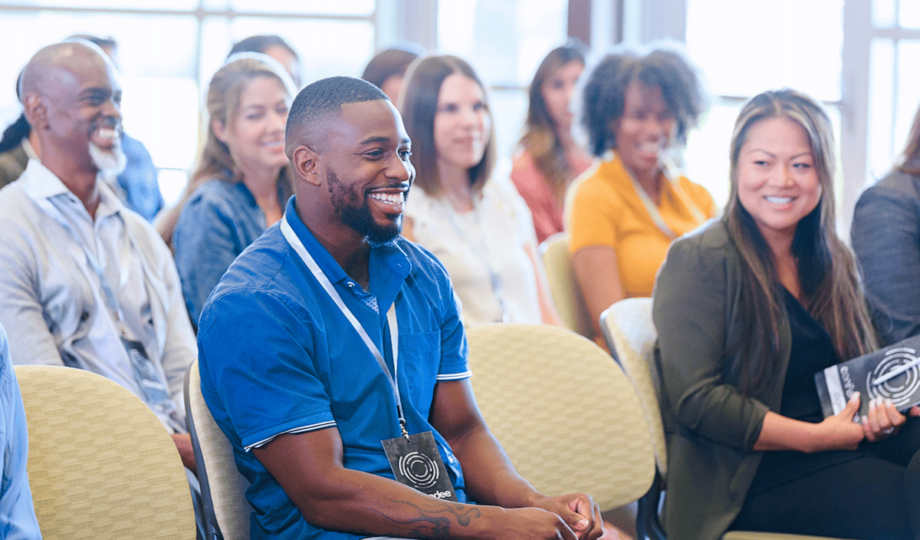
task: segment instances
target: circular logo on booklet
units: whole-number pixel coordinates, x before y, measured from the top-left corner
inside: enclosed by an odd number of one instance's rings
[[[879,398],[890,399],[896,407],[903,408],[911,404],[914,396],[920,387],[920,366],[916,365],[917,357],[913,349],[905,348],[897,348],[888,352],[885,357],[867,375],[867,387],[870,399]],[[879,384],[872,384],[878,379],[913,362],[908,369]]]

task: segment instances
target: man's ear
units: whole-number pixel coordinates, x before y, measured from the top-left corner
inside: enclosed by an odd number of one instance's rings
[[[40,130],[48,127],[48,113],[46,104],[40,95],[36,92],[29,92],[23,100],[24,111],[26,118],[32,129]]]
[[[211,128],[217,139],[222,143],[226,144],[226,126],[224,122],[217,119],[211,119]]]
[[[293,150],[291,161],[293,170],[296,176],[311,184],[318,186],[322,184],[321,178],[318,171],[318,154],[307,145],[300,145]]]

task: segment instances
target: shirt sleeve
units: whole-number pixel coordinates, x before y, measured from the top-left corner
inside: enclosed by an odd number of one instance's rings
[[[724,363],[730,358],[725,349],[727,331],[728,287],[727,260],[716,249],[701,249],[697,235],[673,243],[661,269],[653,296],[653,319],[658,332],[658,360],[663,392],[678,424],[704,437],[728,446],[750,451],[758,438],[767,407],[760,402],[743,396],[738,389],[723,379]]]
[[[574,252],[582,248],[592,246],[608,246],[616,249],[618,245],[618,238],[616,224],[618,213],[616,206],[616,201],[612,200],[611,194],[590,177],[579,185],[573,199],[570,217],[569,238],[570,251]]]
[[[856,205],[851,232],[852,247],[858,258],[868,298],[875,311],[876,324],[884,342],[890,344],[920,333],[920,221],[920,200],[900,191],[883,186],[873,186],[864,192]]]
[[[435,282],[436,300],[439,307],[440,321],[440,345],[441,357],[439,361],[437,380],[458,380],[471,377],[468,361],[468,346],[462,319],[461,301],[454,290],[447,270],[437,258],[424,248],[416,244],[423,257],[427,258],[432,266],[430,272]]]
[[[207,197],[193,196],[182,210],[176,225],[172,238],[176,264],[181,281],[186,306],[193,324],[197,325],[201,310],[210,294],[241,250],[237,246],[233,217],[223,210],[218,202]]]
[[[42,305],[38,293],[39,287],[35,270],[37,264],[26,243],[32,235],[25,231],[10,232],[18,228],[16,224],[0,220],[0,229],[8,233],[0,244],[0,316],[0,325],[4,326],[8,334],[18,337],[10,342],[10,346],[14,363],[18,365],[34,364],[63,366],[64,363],[53,336],[45,319]]]
[[[150,241],[154,243],[156,252],[159,259],[160,273],[167,296],[164,300],[164,307],[166,311],[166,333],[161,363],[170,389],[171,398],[183,419],[185,416],[184,381],[187,369],[197,356],[197,348],[195,336],[183,300],[181,286],[175,264],[169,250],[151,227],[145,227],[148,231]]]
[[[204,397],[215,418],[224,430],[235,433],[245,450],[264,445],[282,433],[306,432],[335,426],[329,398],[315,366],[314,328],[305,309],[293,306],[276,294],[260,290],[237,288],[226,290],[215,296],[204,310],[198,335]]]
[[[532,224],[538,240],[546,238],[557,232],[555,223],[558,218],[551,213],[552,205],[541,196],[546,191],[540,188],[546,181],[536,168],[529,153],[523,151],[515,161],[510,174],[510,178],[519,194],[532,214]]]
[[[22,399],[10,358],[6,335],[0,325],[0,451],[2,451],[3,481],[0,490],[0,529],[5,539],[14,540],[40,539],[41,535],[34,510],[27,472],[28,438],[26,421]]]

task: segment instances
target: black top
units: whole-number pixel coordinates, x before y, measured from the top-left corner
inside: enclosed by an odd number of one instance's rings
[[[814,319],[795,297],[784,288],[785,306],[790,326],[792,347],[783,389],[780,414],[793,419],[814,423],[820,422],[824,419],[814,379],[815,373],[839,362],[830,336],[820,323]],[[748,495],[758,494],[831,465],[857,458],[857,453],[850,451],[832,451],[809,454],[792,451],[770,451],[765,453]]]

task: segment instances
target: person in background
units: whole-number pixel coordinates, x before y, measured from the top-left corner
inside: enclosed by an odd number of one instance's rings
[[[898,162],[890,173],[862,193],[856,205],[851,230],[851,244],[860,264],[866,294],[874,311],[876,326],[883,344],[892,344],[920,333],[920,109],[914,118],[906,146]]]
[[[235,43],[228,54],[228,58],[240,53],[248,52],[265,54],[277,61],[288,72],[296,90],[303,86],[299,54],[279,35],[254,35]]]
[[[209,118],[206,139],[189,187],[194,190],[181,211],[173,237],[174,254],[190,319],[196,324],[205,301],[233,260],[268,227],[280,219],[286,202],[293,192],[284,149],[284,129],[290,104],[295,92],[293,83],[279,64],[267,56],[256,53],[242,53],[232,57],[213,77],[208,88],[207,103]]]
[[[623,298],[651,296],[656,274],[672,240],[697,227],[716,213],[715,203],[705,188],[673,173],[666,163],[666,154],[685,141],[688,132],[696,123],[703,109],[702,91],[695,72],[682,55],[670,50],[659,49],[642,56],[626,52],[608,55],[594,68],[584,88],[583,122],[589,134],[590,150],[601,161],[570,186],[566,211],[573,267],[599,344],[605,346],[598,330],[601,312]]]
[[[28,477],[27,465],[28,449],[28,433],[24,407],[15,372],[11,360],[8,340],[4,328],[0,324],[0,451],[2,455],[2,484],[0,484],[0,538],[7,540],[40,540],[42,536],[36,518]]]
[[[294,92],[301,87],[300,62],[297,52],[281,37],[277,35],[254,35],[235,43],[227,57],[228,61],[236,55],[244,53],[255,53],[267,55],[280,65],[288,74],[292,81]],[[166,243],[172,247],[174,230],[180,214],[187,200],[198,187],[198,183],[192,178],[186,187],[178,203],[162,212],[155,222],[155,226]],[[198,322],[194,318],[192,322]]]
[[[196,356],[194,335],[188,320],[172,256],[150,224],[135,213],[127,211],[103,177],[121,164],[121,89],[114,64],[97,46],[80,39],[44,47],[33,56],[22,75],[21,93],[26,116],[41,141],[42,161],[32,159],[20,179],[0,191],[0,230],[5,231],[0,251],[0,319],[8,332],[15,363],[68,366],[98,373],[126,387],[145,402],[170,432],[185,466],[194,472],[194,456],[185,422],[183,383],[186,370]]]
[[[382,90],[394,104],[397,104],[405,74],[410,64],[417,58],[426,52],[424,48],[411,42],[402,42],[378,53],[371,59],[365,68],[361,78],[373,84]]]
[[[653,319],[659,334],[655,362],[660,375],[662,410],[668,436],[668,480],[663,520],[669,540],[718,540],[728,529],[842,538],[901,540],[920,538],[920,421],[901,414],[889,399],[873,398],[860,422],[853,422],[861,402],[856,392],[841,413],[824,418],[814,379],[815,372],[876,349],[876,340],[852,253],[836,235],[833,186],[835,162],[833,132],[828,115],[814,99],[789,89],[762,93],[745,104],[735,124],[730,149],[730,199],[723,217],[674,242],[661,269],[653,295]],[[908,416],[920,416],[920,408],[913,407]]]
[[[507,178],[491,178],[495,157],[495,138],[486,90],[469,64],[456,56],[434,55],[418,59],[409,69],[401,103],[401,111],[414,146],[411,159],[417,173],[416,190],[407,206],[405,235],[431,251],[447,268],[463,306],[464,323],[469,326],[496,322],[559,323],[537,252],[537,244],[531,215],[525,203]]]
[[[542,242],[548,237],[563,230],[563,204],[566,187],[592,164],[592,157],[572,138],[572,122],[571,99],[578,80],[585,66],[585,60],[581,44],[570,43],[552,50],[539,65],[529,89],[529,106],[523,135],[520,141],[520,152],[514,159],[511,178],[532,213],[538,242]]]
[[[0,139],[0,189],[18,179],[24,170],[29,158],[39,159],[35,148],[39,145],[37,137],[33,133],[23,112],[16,120],[5,128]],[[17,99],[19,98],[18,91],[19,84],[17,79]]]
[[[156,215],[165,205],[158,183],[158,172],[146,147],[139,141],[122,132],[121,148],[126,159],[121,171],[113,170],[115,174],[105,179],[128,208],[136,212],[150,222]],[[0,187],[17,179],[25,169],[28,159],[40,159],[41,149],[37,136],[32,135],[30,127],[24,113],[4,131],[0,146]],[[103,38],[86,34],[76,34],[67,40],[80,39],[95,43],[117,66],[117,42],[111,38]],[[19,97],[17,81],[17,97]]]

